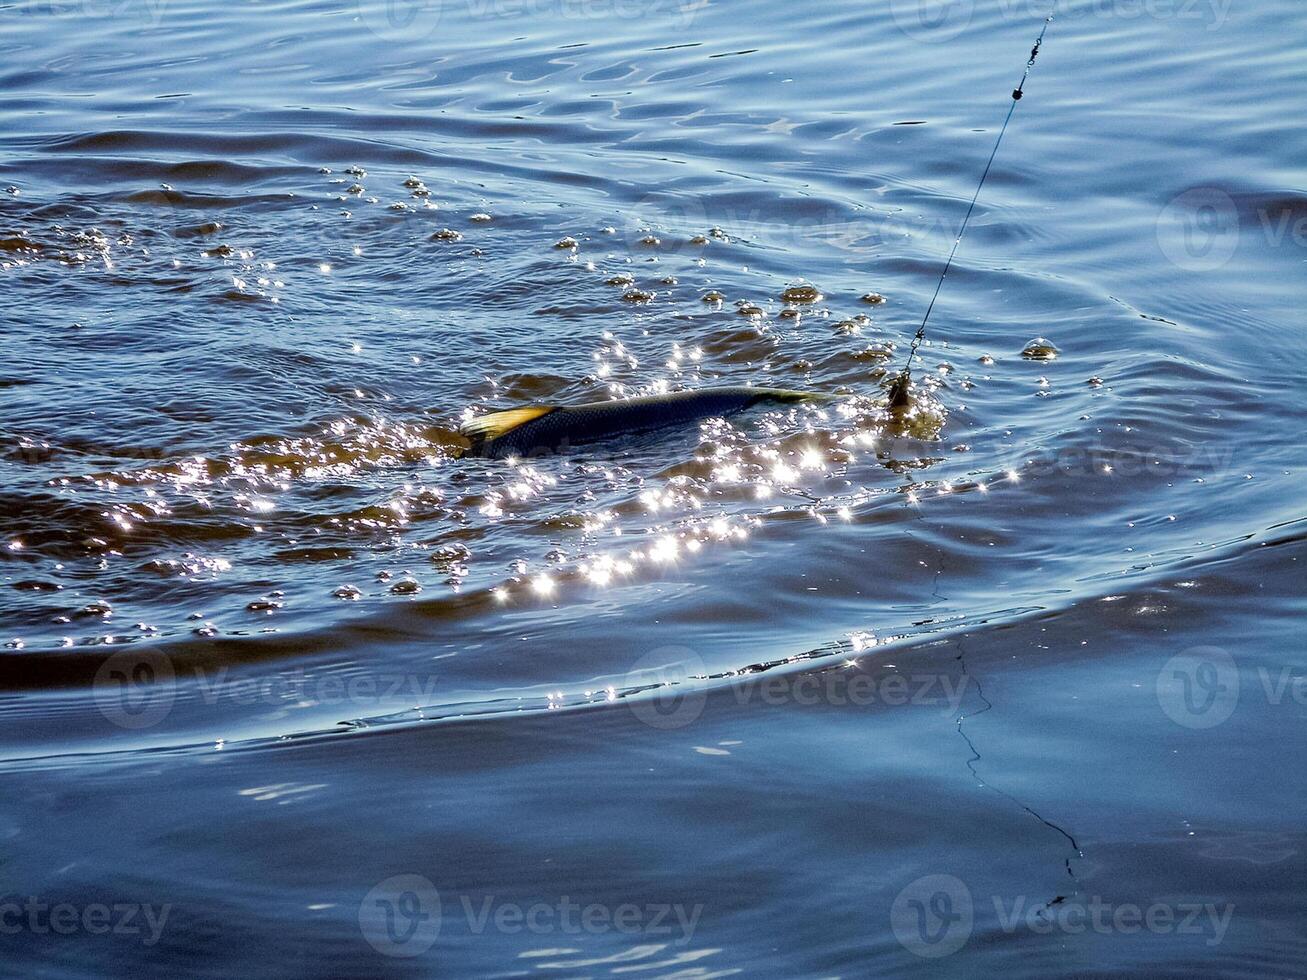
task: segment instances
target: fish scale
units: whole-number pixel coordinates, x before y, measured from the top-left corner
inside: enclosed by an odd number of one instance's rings
[[[691,424],[707,418],[731,416],[763,402],[788,403],[832,397],[811,393],[777,388],[729,386],[613,400],[574,406],[538,406],[491,414],[465,425],[461,430],[472,442],[468,455],[489,457],[528,456],[561,451],[577,444]]]

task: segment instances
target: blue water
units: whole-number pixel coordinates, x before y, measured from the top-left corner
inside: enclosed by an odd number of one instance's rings
[[[187,0],[24,0],[0,7],[0,770],[2,973],[19,977],[179,976],[1290,976],[1303,972],[1305,694],[1302,315],[1307,236],[1305,8],[1293,2],[1061,3],[912,365],[919,412],[902,428],[879,407],[932,294],[1047,8],[1005,0],[796,4],[715,0],[200,4]],[[576,402],[717,384],[777,385],[842,395],[528,461],[459,459],[458,425],[475,414],[533,401]],[[790,305],[780,293],[803,282],[822,298]],[[1037,336],[1058,348],[1053,360],[1021,355]]]

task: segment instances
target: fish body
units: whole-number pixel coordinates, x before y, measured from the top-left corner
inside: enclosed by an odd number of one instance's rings
[[[727,417],[766,402],[780,404],[829,399],[833,396],[775,388],[734,386],[699,389],[571,406],[536,405],[489,414],[464,424],[459,431],[472,443],[466,455],[500,458],[523,457],[557,452],[573,445],[691,424],[707,418]]]

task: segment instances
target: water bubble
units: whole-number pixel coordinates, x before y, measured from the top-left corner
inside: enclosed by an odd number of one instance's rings
[[[799,283],[786,288],[780,295],[780,299],[787,303],[801,303],[806,304],[818,302],[824,298],[819,289],[810,283]]]
[[[467,546],[461,543],[456,542],[438,547],[431,555],[431,561],[438,564],[452,564],[468,560],[471,556],[471,551]]]
[[[1056,358],[1061,351],[1050,341],[1042,337],[1036,337],[1027,343],[1021,353],[1024,358],[1034,360],[1051,360]]]

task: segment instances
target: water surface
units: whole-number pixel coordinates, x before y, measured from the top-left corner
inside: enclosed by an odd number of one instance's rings
[[[1307,251],[1300,4],[1063,4],[991,172],[913,368],[927,417],[904,434],[877,407],[930,298],[1045,11],[1025,4],[533,3],[54,3],[0,7],[0,351],[2,802],[6,969],[17,975],[483,976],[1290,975],[1303,968],[1303,639],[1302,277]],[[786,407],[546,459],[459,460],[455,430],[469,416],[534,400],[576,402],[715,384],[783,385],[844,395],[835,405]],[[1057,346],[1055,360],[1022,357],[1035,336]],[[788,305],[780,294],[806,282],[822,298]],[[104,930],[89,909],[137,908]],[[27,899],[77,916],[62,931]]]

